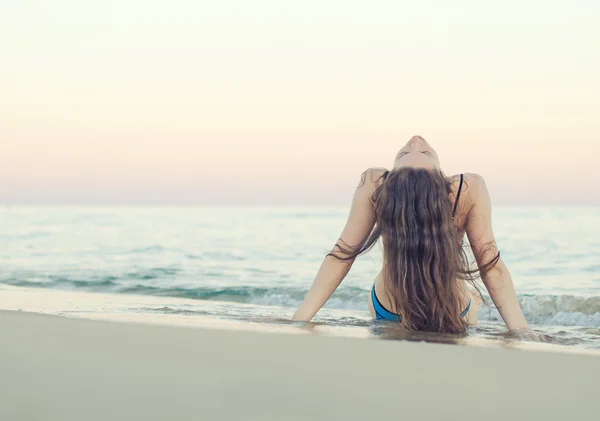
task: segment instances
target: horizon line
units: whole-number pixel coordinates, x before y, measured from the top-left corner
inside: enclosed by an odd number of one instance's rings
[[[336,208],[349,208],[351,203],[346,204],[308,203],[310,204],[288,203],[198,203],[160,202],[121,202],[79,203],[75,202],[55,203],[4,203],[0,202],[0,207],[6,208],[17,207],[73,207],[77,206],[86,207],[208,207],[212,208],[221,207],[237,207],[248,208],[271,207],[283,207],[290,208],[294,207],[313,208],[321,208],[325,207]],[[522,203],[520,204],[493,204],[493,208],[503,207],[504,208],[512,207],[531,208],[541,207],[562,208],[600,208],[600,203],[558,204],[545,203],[533,204]]]

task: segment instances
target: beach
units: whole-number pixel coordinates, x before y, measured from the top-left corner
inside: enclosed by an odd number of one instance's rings
[[[600,319],[597,208],[573,210],[568,220],[560,208],[500,209],[497,213],[499,240],[515,279],[519,300],[531,327],[552,337],[551,343],[522,342],[509,335],[494,306],[481,308],[480,325],[463,336],[405,332],[396,325],[372,321],[366,305],[373,278],[381,268],[378,249],[358,261],[347,278],[310,325],[289,322],[309,287],[329,240],[335,239],[345,221],[347,209],[156,207],[33,207],[5,209],[0,220],[0,421],[193,420],[289,420],[441,419],[530,420],[599,419],[595,397],[600,389]],[[549,238],[544,230],[551,225],[558,235]]]
[[[208,420],[405,419],[467,419],[473,417],[487,419],[593,420],[598,418],[596,399],[600,384],[600,359],[594,355],[470,347],[399,341],[371,340],[314,335],[292,335],[283,333],[151,325],[75,319],[16,311],[1,311],[0,316],[1,345],[0,420],[174,420],[181,419]]]

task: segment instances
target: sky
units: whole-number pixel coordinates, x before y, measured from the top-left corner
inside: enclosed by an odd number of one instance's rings
[[[494,203],[502,205],[600,205],[600,175],[596,168],[600,149],[600,2],[590,1],[370,1],[328,0],[295,2],[254,0],[184,1],[111,0],[102,2],[22,0],[0,2],[0,203],[163,204],[348,205],[363,170],[370,167],[390,167],[399,148],[414,134],[422,135],[438,151],[445,173],[477,172],[486,179]]]

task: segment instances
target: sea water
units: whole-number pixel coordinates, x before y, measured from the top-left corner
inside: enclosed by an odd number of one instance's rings
[[[73,316],[155,322],[168,320],[177,324],[193,324],[195,318],[282,325],[292,315],[308,290],[323,258],[336,241],[346,221],[348,209],[344,207],[194,207],[135,206],[128,207],[64,206],[8,206],[0,209],[0,308],[21,309]],[[525,316],[533,328],[552,335],[554,343],[569,347],[600,349],[600,207],[497,207],[493,219],[496,238],[504,260],[511,271]],[[370,336],[380,336],[382,325],[370,319],[367,304],[370,286],[381,267],[381,250],[377,248],[359,258],[346,278],[314,320],[323,329],[368,332]],[[481,325],[469,331],[470,338],[506,338],[506,328],[490,301],[490,307],[483,306],[479,314]]]

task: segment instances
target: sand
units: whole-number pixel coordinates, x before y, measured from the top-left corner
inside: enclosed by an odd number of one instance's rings
[[[94,421],[99,420],[320,420],[461,419],[600,420],[597,401],[600,388],[600,356],[581,355],[410,342],[260,332],[161,326],[74,319],[15,311],[0,311],[0,420]]]

